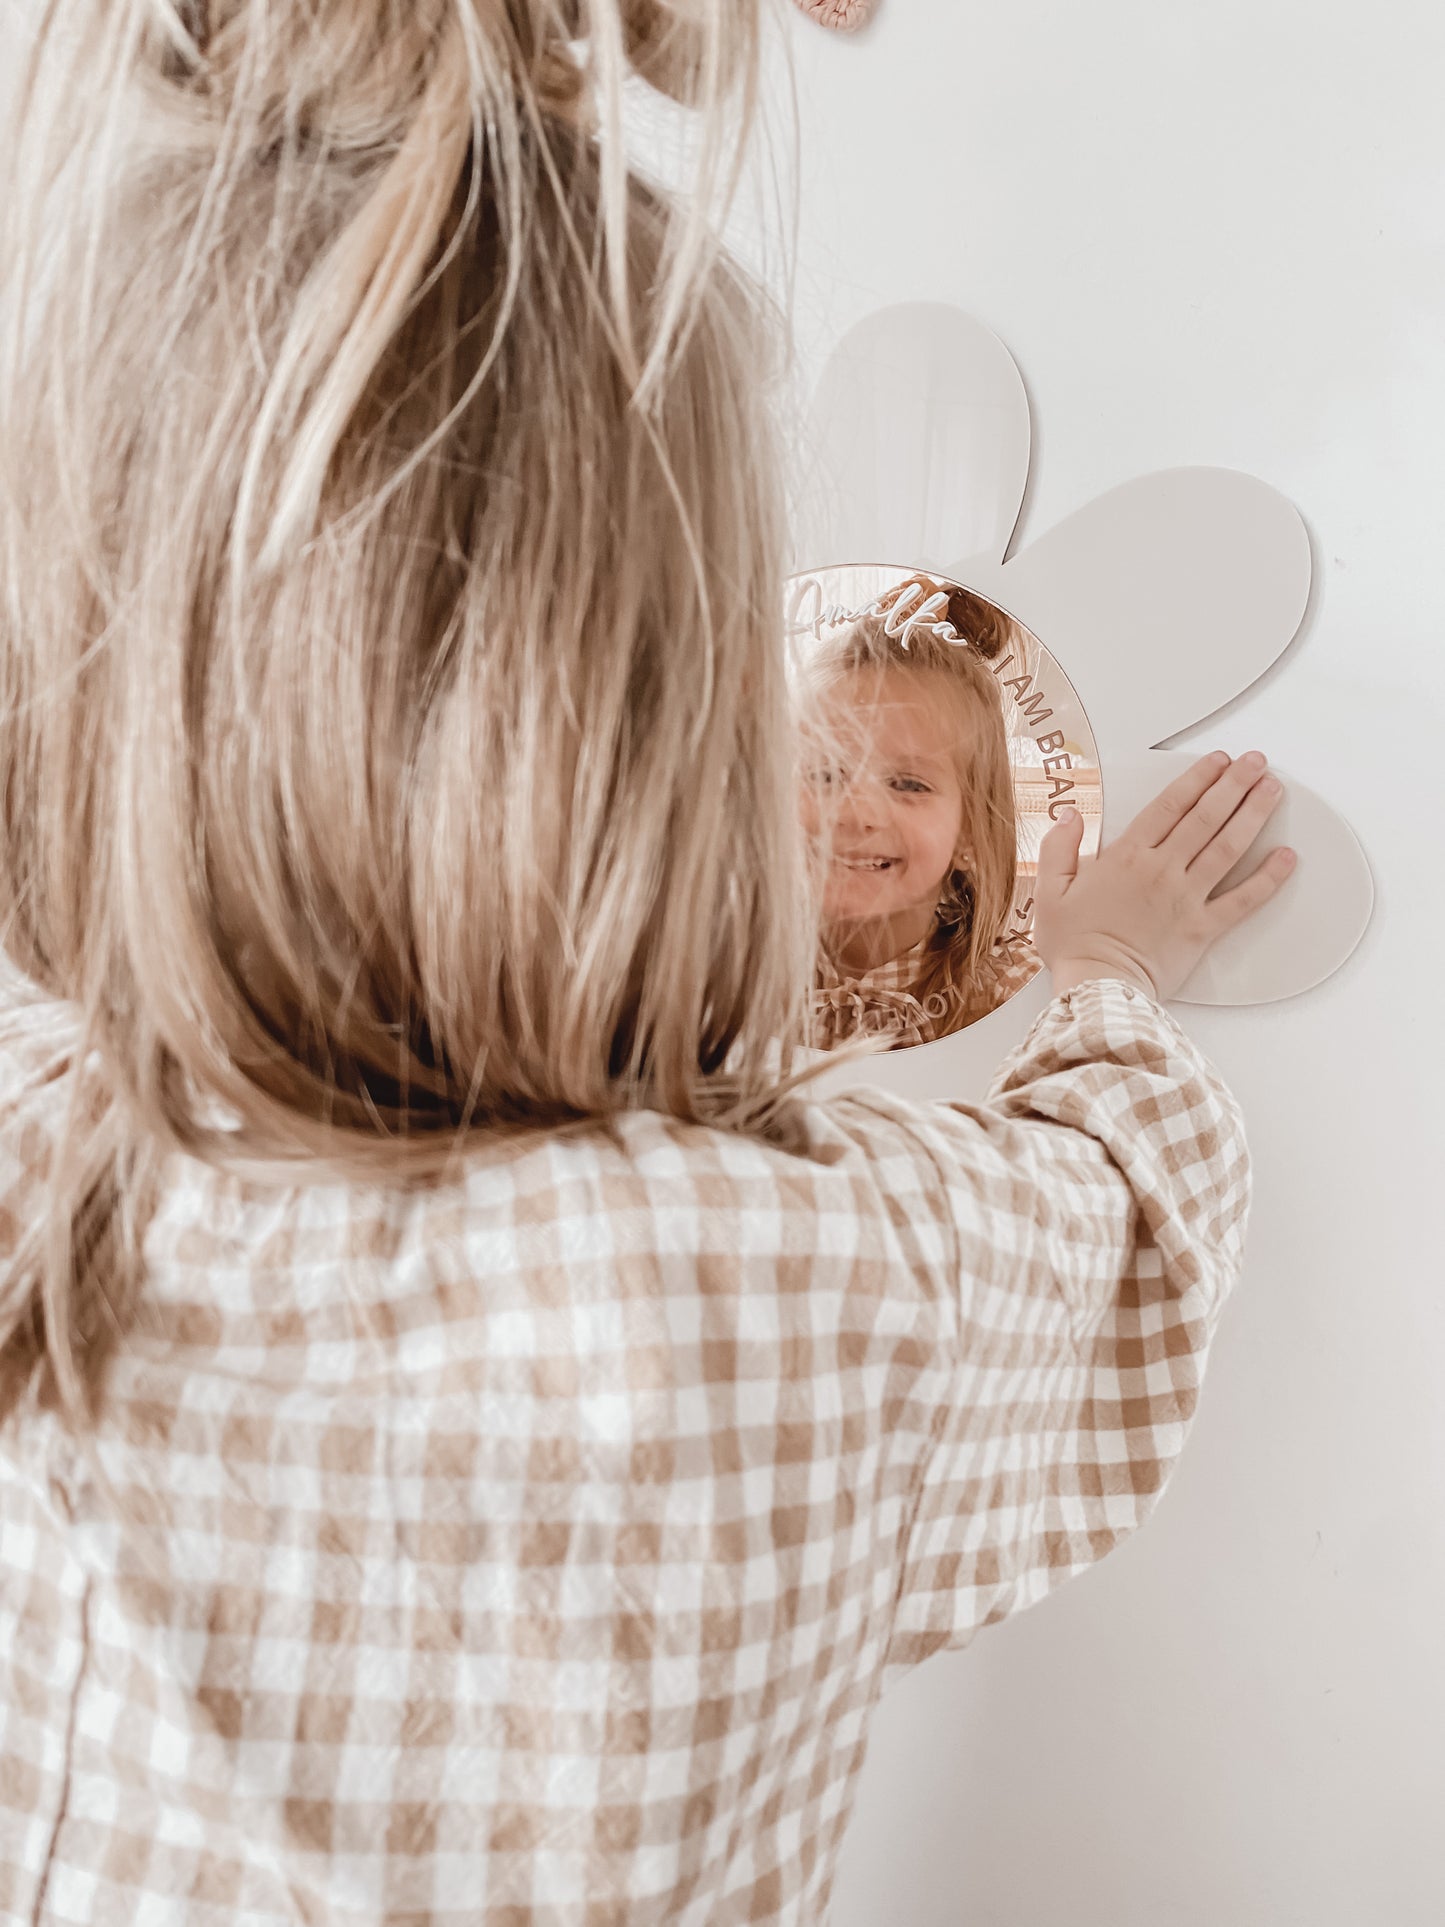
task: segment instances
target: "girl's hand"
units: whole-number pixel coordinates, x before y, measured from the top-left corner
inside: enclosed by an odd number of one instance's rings
[[[1247,919],[1272,898],[1294,868],[1295,852],[1277,848],[1242,882],[1215,898],[1209,895],[1255,839],[1281,800],[1282,789],[1257,751],[1233,761],[1223,751],[1201,759],[1150,803],[1115,841],[1081,864],[1082,817],[1065,816],[1043,839],[1035,891],[1034,940],[1060,992],[1088,978],[1122,976],[1162,999],[1176,992],[1212,943]]]

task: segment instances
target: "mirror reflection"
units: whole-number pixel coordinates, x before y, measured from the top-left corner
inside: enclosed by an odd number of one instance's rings
[[[1072,805],[1085,817],[1084,851],[1098,849],[1102,796],[1095,743],[1076,692],[1038,639],[997,604],[959,584],[915,571],[853,565],[813,572],[790,582],[787,627],[802,744],[800,807],[817,869],[820,927],[811,1021],[814,1047],[827,1050],[862,1034],[882,1035],[894,1049],[938,1040],[990,1014],[1042,968],[1032,942],[1033,885],[1042,837],[1061,810]]]

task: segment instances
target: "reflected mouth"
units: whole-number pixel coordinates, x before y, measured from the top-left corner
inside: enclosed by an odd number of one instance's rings
[[[896,866],[900,859],[884,857],[850,857],[838,855],[833,860],[838,866],[851,870],[869,873],[879,873],[884,872]]]

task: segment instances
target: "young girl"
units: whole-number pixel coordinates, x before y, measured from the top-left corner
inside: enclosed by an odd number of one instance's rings
[[[823,925],[812,1011],[812,1043],[826,1050],[858,1034],[887,1034],[894,1048],[944,1037],[995,1009],[1042,967],[1029,939],[1011,930],[1017,871],[1017,823],[1005,725],[996,679],[986,666],[1008,642],[1007,619],[983,598],[916,576],[880,595],[874,606],[812,652],[806,682],[817,706],[805,778],[804,821],[823,867]],[[936,606],[932,620],[915,618]]]
[[[710,242],[702,213],[734,179],[762,44],[756,0],[52,0],[7,184],[0,448],[0,905],[14,982],[0,1008],[0,1913],[29,1921],[477,1923],[477,1927],[708,1927],[821,1920],[879,1688],[902,1669],[1038,1598],[1130,1531],[1155,1502],[1192,1411],[1208,1338],[1239,1265],[1248,1169],[1235,1106],[1156,998],[1280,882],[1279,863],[1210,900],[1273,806],[1254,760],[1201,762],[1095,862],[1079,865],[1077,822],[1046,839],[1036,936],[1059,993],[982,1106],[813,1097],[775,1043],[804,1044],[813,943],[783,646],[784,478],[766,385],[779,336],[770,304]],[[621,131],[629,78],[694,106],[701,179],[682,211],[628,172]]]

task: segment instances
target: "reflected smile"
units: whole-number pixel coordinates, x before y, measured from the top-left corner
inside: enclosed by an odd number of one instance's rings
[[[838,855],[833,858],[834,862],[840,866],[851,870],[874,873],[885,871],[895,866],[901,859],[889,857],[878,857],[866,856],[850,857]]]

